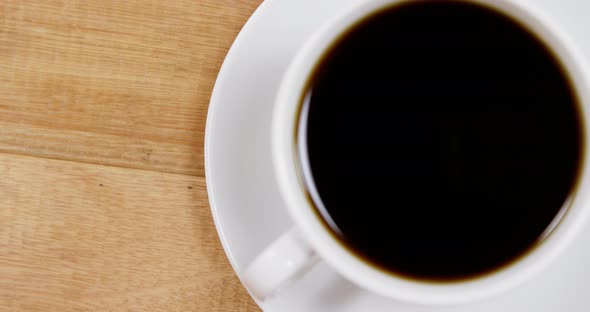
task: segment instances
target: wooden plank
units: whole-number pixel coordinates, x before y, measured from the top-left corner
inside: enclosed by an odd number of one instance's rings
[[[203,176],[203,140],[208,103],[217,73],[228,49],[242,26],[262,0],[182,0],[126,1],[6,0],[0,2],[0,152],[184,174]]]
[[[214,228],[208,205],[204,179],[200,177],[36,158],[19,155],[0,154],[0,311],[259,311],[236,278],[223,252]]]

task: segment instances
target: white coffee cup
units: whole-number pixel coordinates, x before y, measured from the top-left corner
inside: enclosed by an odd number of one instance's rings
[[[409,0],[366,0],[344,14],[335,18],[314,34],[302,47],[290,65],[284,77],[276,100],[272,130],[272,149],[275,171],[282,197],[295,224],[294,228],[284,234],[264,250],[250,265],[243,276],[243,282],[256,298],[264,300],[278,293],[281,288],[299,278],[320,258],[347,279],[372,292],[401,301],[432,305],[465,303],[494,295],[511,288],[543,269],[565,249],[582,226],[588,211],[588,191],[590,187],[590,173],[587,166],[589,155],[585,148],[582,158],[581,180],[568,203],[563,216],[554,226],[549,234],[539,246],[513,263],[495,272],[478,278],[449,283],[429,283],[400,278],[383,272],[368,264],[349,251],[330,234],[319,218],[307,196],[306,188],[299,168],[295,141],[297,122],[307,81],[315,65],[335,40],[356,22],[388,6]],[[516,20],[544,41],[559,59],[567,72],[580,102],[585,128],[590,127],[587,121],[590,98],[588,71],[585,61],[573,44],[551,19],[537,11],[527,2],[512,0],[463,0],[485,6]],[[585,146],[590,146],[590,132],[583,135]]]

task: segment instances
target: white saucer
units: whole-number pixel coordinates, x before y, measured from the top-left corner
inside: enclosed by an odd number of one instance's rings
[[[278,193],[271,167],[269,125],[274,96],[284,70],[299,46],[323,21],[361,0],[267,0],[262,4],[244,27],[228,54],[217,81],[210,104],[206,133],[205,156],[207,183],[210,203],[219,235],[230,262],[239,276],[250,261],[269,243],[290,227],[291,223]],[[321,263],[309,274],[275,299],[259,304],[265,312],[379,312],[383,311],[414,312],[464,311],[469,312],[565,311],[572,312],[590,311],[590,240],[590,228],[580,236],[567,253],[541,274],[516,289],[487,301],[469,305],[441,308],[412,306],[377,296],[358,288],[338,275],[325,264]],[[590,60],[590,36],[586,36],[590,26],[586,16],[590,11],[590,1],[526,0],[534,1],[540,8],[559,20],[563,27],[583,49]]]

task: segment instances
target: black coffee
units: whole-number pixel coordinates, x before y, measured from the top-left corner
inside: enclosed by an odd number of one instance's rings
[[[535,35],[513,19],[486,7],[455,1],[415,1],[391,7],[356,24],[334,43],[310,76],[299,122],[298,145],[310,195],[323,221],[342,244],[369,263],[396,275],[420,280],[449,281],[480,276],[514,261],[544,239],[559,218],[577,182],[581,163],[583,127],[575,92],[564,69],[548,47]]]

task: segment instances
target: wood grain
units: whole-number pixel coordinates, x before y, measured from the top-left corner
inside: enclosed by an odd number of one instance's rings
[[[255,311],[255,306],[234,275],[219,244],[208,207],[204,179],[199,177],[103,166],[4,154],[0,155],[0,254],[0,311]]]
[[[215,78],[227,51],[241,27],[262,0],[144,0],[126,1],[0,0],[0,151],[34,156],[203,176],[203,138],[208,102]]]
[[[218,71],[235,36],[262,0],[138,0],[126,1],[104,0],[2,0],[0,9],[0,311],[259,311],[234,274],[219,243],[208,206],[203,165],[203,138],[209,98]]]

